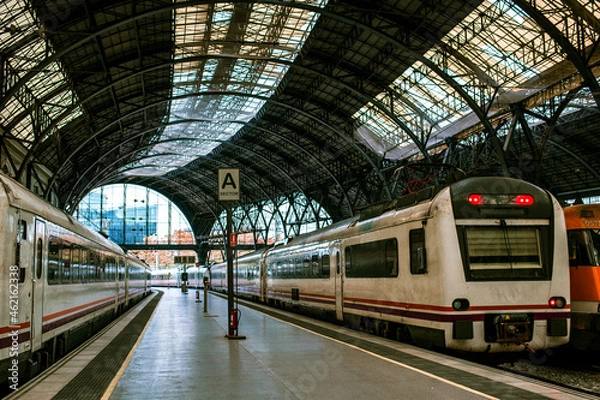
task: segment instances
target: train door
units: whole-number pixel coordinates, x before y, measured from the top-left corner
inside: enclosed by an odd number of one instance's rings
[[[267,277],[268,279],[267,272],[267,259],[263,252],[263,256],[260,257],[259,264],[260,287],[260,302],[267,303]]]
[[[130,292],[131,288],[130,287],[130,268],[132,267],[127,259],[120,261],[119,266],[119,277],[124,280],[125,300],[125,305],[127,306],[129,305],[131,293]]]
[[[336,318],[341,321],[343,318],[343,274],[343,267],[341,246],[341,242],[334,242],[331,247],[330,252],[332,264],[334,266],[335,286]]]
[[[36,219],[35,224],[34,256],[31,271],[32,294],[31,299],[31,320],[30,343],[32,352],[38,350],[42,345],[42,330],[43,308],[44,284],[43,269],[46,259],[44,248],[46,233],[46,226],[45,222]]]

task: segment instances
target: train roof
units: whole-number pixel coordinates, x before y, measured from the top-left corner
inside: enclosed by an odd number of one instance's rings
[[[360,211],[359,215],[335,223],[325,228],[297,236],[283,243],[290,245],[312,243],[340,238],[354,230],[361,230],[363,226],[368,226],[368,229],[376,229],[390,224],[401,223],[407,219],[427,219],[429,204],[439,194],[446,189],[451,190],[455,202],[457,196],[467,202],[467,196],[463,193],[469,193],[476,187],[484,193],[515,193],[520,191],[535,194],[538,203],[549,204],[549,194],[545,191],[532,183],[518,179],[507,177],[468,177],[448,184],[431,186],[419,191],[388,201],[375,204]],[[394,215],[394,221],[387,219],[383,221],[380,217]],[[403,211],[410,209],[409,214]]]
[[[22,210],[30,212],[80,235],[85,237],[111,249],[111,250],[125,255],[125,251],[117,244],[101,234],[90,229],[62,210],[52,205],[33,193],[21,184],[0,172],[0,190],[5,193],[0,193],[0,200],[6,198],[9,204],[14,207]]]
[[[300,245],[308,243],[316,243],[346,236],[355,230],[361,230],[363,225],[368,225],[370,229],[377,229],[378,225],[384,227],[390,224],[390,220],[381,221],[381,216],[393,213],[398,214],[398,219],[403,220],[408,216],[406,213],[402,216],[397,212],[426,203],[432,200],[439,192],[448,187],[448,185],[440,185],[430,187],[418,192],[389,201],[379,203],[364,209],[356,216],[338,222],[321,229],[300,235],[291,239],[283,244],[296,245]],[[418,210],[412,209],[410,215],[410,219],[419,218],[426,219],[428,206],[425,205]]]
[[[600,204],[579,204],[564,208],[565,221],[567,229],[596,229],[600,228]]]

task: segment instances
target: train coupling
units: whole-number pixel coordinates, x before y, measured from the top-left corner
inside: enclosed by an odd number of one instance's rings
[[[499,314],[486,316],[485,321],[485,333],[487,342],[493,342],[516,343],[522,344],[531,340],[533,332],[533,316],[525,313],[516,313],[514,314]]]
[[[520,343],[518,343],[524,346],[531,354],[535,354],[536,353],[535,349],[532,348],[528,343],[522,342]]]

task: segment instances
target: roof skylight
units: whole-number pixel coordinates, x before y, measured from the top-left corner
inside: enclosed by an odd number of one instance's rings
[[[257,114],[268,98],[272,96],[288,69],[278,60],[293,61],[302,47],[318,17],[316,13],[300,9],[271,4],[249,3],[220,3],[212,5],[202,5],[175,9],[175,60],[182,60],[174,67],[173,98],[160,142],[151,149],[147,158],[127,167],[125,174],[134,175],[160,175],[185,165],[197,158],[210,153],[213,149],[229,139]],[[323,8],[327,0],[306,0],[301,2]],[[161,165],[169,165],[168,169],[155,167],[159,155]]]
[[[73,106],[78,103],[76,96],[65,83],[67,79],[60,64],[56,61],[50,63],[19,89],[18,93],[10,98],[4,107],[0,108],[0,119],[11,135],[19,139],[26,148],[30,148],[34,141],[36,132],[44,131],[49,128],[57,129],[82,115],[81,108]],[[38,64],[53,54],[53,50],[44,37],[44,32],[38,26],[33,16],[30,3],[24,0],[9,0],[0,2],[0,14],[2,18],[0,33],[0,47],[3,51],[3,79],[12,84],[22,79],[27,74],[37,69]],[[37,118],[32,118],[32,110],[36,110]],[[69,108],[73,108],[73,112],[65,113]]]
[[[536,24],[511,2],[503,0],[486,0],[442,39],[444,45],[434,47],[423,56],[436,64],[459,84],[463,90],[483,108],[487,108],[492,101],[500,107],[507,102],[525,98],[541,88],[533,79],[566,59],[565,55],[552,39]],[[421,62],[417,61],[412,67],[405,70],[380,98],[392,98],[394,113],[416,134],[427,138],[427,145],[432,146],[478,122],[465,100],[453,88]],[[363,142],[385,141],[389,147],[374,150],[386,157],[399,159],[410,156],[418,151],[410,136],[370,103],[354,115],[362,129],[357,129],[356,133]],[[560,15],[561,5],[547,6],[554,12],[545,14],[555,25],[559,26],[569,20],[568,15]],[[490,113],[498,112],[499,108],[491,107]],[[380,135],[379,140],[371,135]]]

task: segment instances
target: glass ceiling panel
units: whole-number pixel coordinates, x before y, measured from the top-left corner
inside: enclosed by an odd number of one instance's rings
[[[30,147],[35,137],[35,132],[44,131],[54,124],[59,127],[83,114],[81,108],[77,107],[64,120],[58,121],[59,118],[65,118],[64,111],[78,103],[76,96],[64,82],[68,81],[59,62],[52,62],[41,70],[24,85],[13,98],[9,100],[4,108],[0,110],[0,118],[5,126],[12,126],[10,134],[22,140],[23,146]],[[53,54],[53,50],[36,24],[34,17],[31,13],[30,2],[25,0],[7,0],[0,2],[0,48],[5,52],[4,63],[4,77],[9,87],[19,81],[29,72],[36,69],[40,62]],[[33,125],[36,117],[38,121],[38,127]]]
[[[535,78],[565,60],[565,53],[538,25],[511,2],[504,0],[486,0],[441,40],[445,45],[432,48],[425,56],[462,86],[463,90],[483,108],[492,101],[502,107],[511,102],[523,99],[542,89]],[[417,135],[428,135],[428,146],[435,144],[478,122],[465,100],[436,74],[420,62],[416,62],[412,67],[403,72],[389,88],[393,92],[392,101],[388,92],[382,92],[379,99],[385,104],[393,104],[392,108],[399,118]],[[367,104],[354,115],[361,127],[355,133],[364,142],[387,143],[387,147],[373,149],[389,158],[404,158],[416,153],[417,149],[408,135],[381,112],[374,112],[374,104]],[[548,19],[563,32],[579,32],[576,23],[560,1],[547,0],[536,4]],[[585,36],[585,47],[593,45],[595,36],[591,33]],[[587,10],[600,18],[597,6],[587,6]],[[491,107],[490,114],[499,110]],[[571,43],[578,43],[575,39],[571,38]]]
[[[202,5],[175,9],[174,17],[176,49],[175,60],[185,60],[189,57],[197,57],[192,61],[183,61],[175,65],[173,96],[165,129],[159,143],[149,151],[150,158],[146,158],[126,167],[122,172],[127,175],[161,175],[185,165],[197,158],[210,153],[213,149],[229,139],[257,114],[280,83],[288,68],[276,61],[293,61],[300,50],[318,18],[318,14],[297,8],[268,4],[225,3],[212,5]],[[306,0],[298,2],[324,8],[328,0]],[[160,165],[169,165],[164,168],[156,167],[160,155]]]

